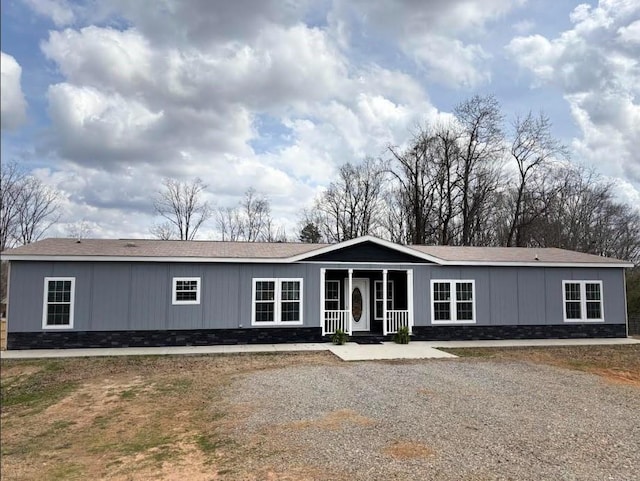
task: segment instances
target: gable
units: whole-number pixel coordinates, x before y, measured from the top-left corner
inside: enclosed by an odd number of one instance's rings
[[[318,255],[305,258],[305,261],[324,262],[398,262],[423,263],[430,263],[419,257],[411,255],[397,250],[386,247],[370,241],[366,241],[360,243],[329,251]]]

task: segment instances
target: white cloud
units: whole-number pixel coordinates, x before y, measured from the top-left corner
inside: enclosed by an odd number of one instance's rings
[[[1,121],[1,128],[10,130],[15,129],[22,125],[26,119],[26,103],[21,86],[21,77],[22,69],[14,57],[1,51],[0,63],[1,75],[0,87],[1,105],[0,115]]]
[[[579,5],[571,14],[572,28],[552,40],[539,35],[513,38],[506,50],[519,65],[533,74],[534,86],[552,85],[561,89],[570,107],[573,117],[581,132],[581,137],[573,139],[572,144],[576,157],[598,167],[605,175],[625,177],[631,181],[640,193],[640,160],[637,156],[638,140],[640,136],[640,46],[636,39],[640,24],[637,19],[640,14],[640,3],[621,0],[607,0],[592,8],[588,5]]]
[[[51,19],[54,24],[58,27],[66,26],[73,23],[75,19],[75,15],[72,7],[67,0],[21,0],[26,4],[35,12]]]
[[[332,18],[351,19],[352,29],[361,24],[367,27],[368,35],[373,32],[397,43],[398,48],[422,67],[428,78],[433,81],[454,88],[473,88],[487,83],[491,79],[487,60],[490,56],[480,43],[488,25],[524,3],[523,1],[493,0],[482,1],[476,0],[438,0],[427,2],[416,0],[390,0],[373,2],[362,0],[356,1],[336,1]]]

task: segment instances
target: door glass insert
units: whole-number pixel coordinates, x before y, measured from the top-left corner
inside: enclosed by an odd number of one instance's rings
[[[353,291],[352,296],[352,314],[354,322],[359,322],[362,316],[363,304],[363,299],[361,291],[357,286]]]

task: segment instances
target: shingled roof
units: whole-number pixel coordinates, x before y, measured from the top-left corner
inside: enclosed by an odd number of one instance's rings
[[[3,258],[10,260],[102,260],[175,261],[278,262],[292,262],[304,260],[323,253],[367,242],[371,242],[412,255],[418,259],[443,265],[535,265],[548,266],[572,265],[614,267],[632,267],[630,263],[616,259],[555,248],[530,248],[431,246],[418,245],[404,246],[368,236],[335,244],[235,242],[213,241],[191,241],[135,239],[81,239],[50,238],[3,252]]]
[[[328,244],[290,243],[234,242],[216,241],[191,241],[136,239],[84,239],[80,240],[61,238],[49,238],[34,243],[6,251],[2,254],[10,256],[63,256],[132,257],[156,257],[223,258],[239,259],[248,258],[284,259],[325,247]]]

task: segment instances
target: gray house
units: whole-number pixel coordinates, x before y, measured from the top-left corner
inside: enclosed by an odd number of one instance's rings
[[[632,264],[614,259],[558,249],[403,246],[369,236],[334,244],[216,242],[212,241],[103,240],[48,239],[4,252],[3,258],[10,261],[8,317],[8,349],[88,347],[189,345],[321,341],[340,329],[354,336],[384,338],[405,325],[418,340],[596,337],[626,337],[627,329],[624,269]]]

